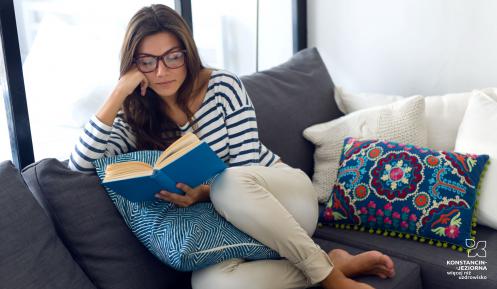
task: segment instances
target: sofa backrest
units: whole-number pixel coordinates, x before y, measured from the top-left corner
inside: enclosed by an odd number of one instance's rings
[[[312,177],[314,163],[313,159],[314,147],[310,142],[303,138],[302,133],[304,129],[314,124],[329,121],[343,115],[339,110],[334,99],[334,85],[325,65],[316,48],[308,48],[297,53],[285,63],[267,70],[240,77],[255,107],[260,138],[264,145],[280,156],[285,163],[302,170]]]

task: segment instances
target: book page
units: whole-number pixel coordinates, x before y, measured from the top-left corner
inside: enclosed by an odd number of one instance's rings
[[[128,162],[124,162],[112,164],[108,165],[105,172],[104,182],[113,181],[121,179],[125,179],[144,176],[152,174],[153,170],[151,166],[146,163],[137,161],[130,161]]]
[[[176,151],[171,155],[166,158],[159,163],[155,164],[154,168],[160,169],[164,167],[168,164],[179,158],[195,148],[196,147],[202,143],[200,142],[194,142],[185,147],[182,148]]]
[[[159,168],[157,167],[162,167],[165,165],[159,166],[165,159],[181,150],[186,147],[190,146],[192,144],[199,143],[200,141],[196,135],[190,132],[188,132],[177,140],[166,149],[159,157],[156,162],[154,167]]]

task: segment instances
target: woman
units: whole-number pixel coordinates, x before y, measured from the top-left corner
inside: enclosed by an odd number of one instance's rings
[[[177,187],[185,192],[185,196],[162,191],[156,197],[183,207],[210,199],[219,213],[238,228],[279,253],[285,259],[246,262],[238,259],[223,262],[193,273],[192,288],[304,288],[319,283],[325,288],[371,288],[348,278],[361,274],[372,274],[383,278],[394,277],[393,260],[379,252],[372,251],[353,256],[342,250],[323,251],[310,238],[316,227],[318,211],[316,196],[309,178],[300,170],[291,168],[259,141],[254,109],[249,97],[238,77],[226,71],[208,69],[202,65],[192,35],[183,19],[173,10],[163,5],[153,5],[142,9],[133,16],[128,26],[121,52],[120,78],[112,93],[86,126],[71,155],[69,165],[71,169],[86,172],[93,171],[92,161],[99,158],[128,152],[133,150],[154,149],[163,150],[182,134],[191,131],[208,144],[230,167],[211,184],[204,184],[194,188],[179,183]]]

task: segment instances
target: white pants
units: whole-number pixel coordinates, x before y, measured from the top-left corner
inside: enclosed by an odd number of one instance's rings
[[[242,259],[232,259],[195,272],[192,276],[192,289],[273,289],[306,288],[321,281],[330,274],[333,265],[329,257],[310,237],[315,231],[318,215],[318,204],[316,194],[309,178],[304,172],[282,163],[277,163],[271,167],[255,166],[231,167],[221,174],[212,185],[210,197],[217,211],[237,228],[279,253],[285,259],[275,260],[246,261]]]

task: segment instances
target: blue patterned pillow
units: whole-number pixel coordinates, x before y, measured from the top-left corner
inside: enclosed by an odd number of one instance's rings
[[[357,229],[368,229],[372,233],[410,238],[423,242],[427,239],[430,244],[446,247],[451,244],[453,249],[467,247],[466,239],[474,239],[474,232],[471,227],[476,225],[475,210],[478,184],[489,157],[485,155],[466,155],[453,152],[435,151],[414,146],[376,140],[359,141],[352,138],[345,139],[336,181],[329,200],[320,217],[321,223],[334,224],[340,228],[353,226]]]
[[[171,203],[160,200],[144,202],[131,202],[109,189],[105,188],[108,194],[129,227],[146,248],[163,262],[180,271],[192,271],[233,258],[240,258],[251,260],[274,258],[279,258],[278,254],[239,230],[228,222],[216,212],[211,202],[198,203],[189,207],[181,208]],[[146,162],[152,165],[160,155],[161,151],[143,151],[124,154],[93,161],[99,178],[103,180],[105,169],[109,164],[133,160]]]

